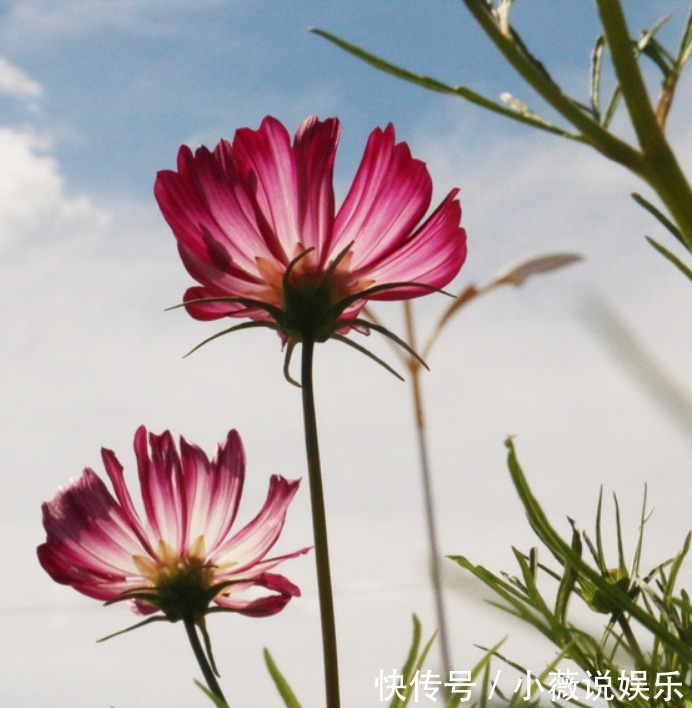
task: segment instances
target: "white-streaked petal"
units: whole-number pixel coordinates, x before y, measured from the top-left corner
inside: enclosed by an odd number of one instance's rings
[[[222,567],[233,563],[236,572],[250,568],[260,561],[275,543],[282,529],[287,509],[298,488],[299,481],[289,481],[277,475],[271,477],[268,496],[260,513],[238,533],[220,546],[212,556],[214,563]]]

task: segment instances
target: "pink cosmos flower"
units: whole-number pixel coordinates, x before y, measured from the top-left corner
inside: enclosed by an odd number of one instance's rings
[[[111,450],[102,449],[103,462],[116,496],[90,468],[43,506],[43,522],[48,538],[38,549],[39,562],[55,581],[72,586],[81,593],[106,602],[131,598],[134,610],[143,615],[161,611],[168,620],[200,620],[209,611],[230,610],[253,616],[266,616],[280,611],[292,597],[301,595],[299,588],[282,576],[269,572],[282,561],[305,553],[308,548],[283,556],[265,558],[281,532],[289,503],[296,492],[300,481],[288,481],[277,475],[272,476],[266,502],[255,518],[239,531],[231,533],[241,497],[245,474],[245,455],[238,432],[231,431],[211,462],[199,447],[181,439],[179,452],[169,431],[157,436],[140,427],[135,434],[135,447],[144,512],[144,522],[136,509],[123,477],[123,469]],[[257,589],[271,591],[259,596],[247,592]],[[208,609],[212,600],[219,609]]]
[[[272,117],[265,118],[258,130],[238,129],[232,143],[222,140],[212,152],[202,146],[193,153],[186,145],[179,149],[177,171],[159,171],[154,192],[160,207],[177,240],[180,254],[187,271],[201,285],[188,289],[184,297],[188,312],[197,319],[208,320],[227,316],[252,318],[256,323],[243,326],[268,326],[279,331],[284,341],[325,340],[352,327],[365,328],[372,326],[356,317],[368,299],[394,300],[416,297],[446,286],[457,274],[466,258],[466,234],[459,224],[462,211],[454,189],[424,223],[418,225],[431,204],[432,181],[424,163],[413,158],[406,143],[397,143],[393,125],[372,131],[352,185],[340,209],[335,213],[332,173],[340,130],[338,119],[308,118],[299,128],[292,143],[285,127]]]

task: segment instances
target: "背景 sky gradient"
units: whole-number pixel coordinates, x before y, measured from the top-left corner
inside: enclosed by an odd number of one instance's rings
[[[307,31],[320,26],[418,71],[495,96],[504,89],[540,107],[498,58],[459,1],[438,0],[425,7],[411,0],[271,3],[267,1],[13,0],[0,8],[0,288],[3,306],[0,529],[5,567],[0,598],[0,703],[8,708],[183,707],[206,704],[191,680],[199,675],[180,626],[159,624],[96,646],[94,640],[134,622],[126,607],[107,607],[52,582],[38,565],[34,549],[43,539],[39,506],[87,465],[100,471],[100,446],[113,448],[133,480],[132,438],[138,424],[183,435],[211,452],[231,426],[239,429],[247,449],[248,475],[240,520],[254,516],[272,473],[305,477],[299,394],[282,379],[279,340],[265,332],[236,334],[182,360],[183,353],[218,328],[163,309],[178,302],[190,282],[151,193],[156,170],[173,167],[180,143],[212,145],[241,126],[257,127],[265,114],[276,115],[292,132],[308,114],[340,116],[343,135],[336,168],[337,198],[344,196],[371,128],[392,121],[415,156],[428,162],[438,198],[459,185],[470,258],[451,290],[490,279],[501,267],[528,255],[556,251],[580,252],[586,259],[580,265],[480,299],[457,317],[433,350],[425,386],[443,553],[466,555],[494,570],[512,567],[511,544],[526,549],[534,543],[505,471],[503,439],[512,433],[529,479],[558,527],[567,514],[590,528],[600,485],[618,493],[630,540],[634,535],[645,482],[655,511],[649,526],[646,562],[659,562],[677,551],[689,527],[690,439],[627,372],[602,324],[606,302],[686,392],[690,392],[690,290],[684,279],[646,245],[645,232],[666,239],[655,222],[627,196],[642,185],[585,149],[377,73]],[[317,386],[345,706],[378,705],[375,676],[400,665],[407,650],[412,612],[433,632],[434,618],[427,580],[421,497],[407,388],[355,352],[331,343],[318,349]],[[267,645],[306,707],[321,705],[319,629],[313,557],[286,562],[281,571],[301,586],[304,594],[273,619],[215,616],[209,624],[227,695],[235,706],[280,705],[260,656]],[[595,9],[581,0],[536,0],[516,6],[516,24],[563,85],[586,100],[589,51],[597,29]],[[480,655],[473,643],[489,645],[509,633],[506,653],[539,670],[554,652],[481,601],[475,585],[450,562],[446,569],[455,669],[469,669]],[[287,552],[311,543],[307,480],[292,507],[277,551]],[[686,1],[626,2],[634,33],[670,11],[679,25]],[[668,128],[684,165],[692,150],[684,119],[692,105],[688,75]],[[424,331],[445,305],[441,295],[416,302],[416,316]],[[400,305],[376,306],[380,318],[400,329]],[[661,35],[671,44],[679,40],[672,27]]]

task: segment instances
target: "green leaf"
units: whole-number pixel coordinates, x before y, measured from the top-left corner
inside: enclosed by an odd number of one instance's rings
[[[652,238],[648,236],[645,237],[649,244],[681,271],[688,279],[692,281],[692,270],[687,266],[674,254]]]
[[[406,687],[410,685],[416,672],[421,669],[426,659],[430,649],[437,635],[436,631],[431,637],[423,648],[414,664],[409,666],[408,671],[404,671],[404,679]],[[407,691],[406,697],[402,705],[407,706],[413,693],[412,691]],[[414,616],[415,621],[419,620]]]
[[[641,624],[676,650],[688,660],[692,660],[692,647],[674,635],[664,626],[638,605],[620,588],[584,562],[568,544],[564,542],[548,521],[541,507],[531,491],[517,458],[512,439],[508,438],[505,443],[508,450],[508,465],[513,482],[528,516],[529,522],[534,531],[557,559],[564,564],[569,561],[574,567],[580,578],[584,578],[597,587],[612,604],[620,608],[622,613],[628,613]]]
[[[265,648],[263,652],[266,666],[283,701],[286,708],[301,708],[301,705],[284,677],[279,670],[268,649]]]
[[[634,43],[634,51],[635,57],[639,57],[641,53],[646,47],[649,41],[653,39],[656,33],[667,20],[669,18],[665,17],[660,19],[651,29],[643,33],[638,42]],[[615,114],[618,105],[622,97],[622,91],[619,83],[614,90],[603,118],[602,122],[603,128],[608,128]]]
[[[620,515],[619,504],[615,495],[613,495],[614,500],[616,524],[616,532],[618,555],[618,565],[617,578],[619,579],[628,577],[627,568],[625,558],[622,534],[621,519]]]
[[[673,592],[677,577],[683,562],[689,551],[692,538],[692,531],[686,537],[681,551],[674,559],[668,579],[665,590],[664,600],[670,600]]]
[[[388,708],[402,708],[407,705],[413,692],[409,690],[410,685],[416,672],[420,670],[428,654],[436,635],[435,632],[420,652],[421,630],[421,625],[419,620],[415,614],[413,616],[413,635],[411,645],[401,672],[403,678],[403,682],[405,697],[402,699],[396,691]]]
[[[677,62],[680,67],[681,68],[692,55],[692,7],[691,5],[688,15],[679,50]]]
[[[569,605],[569,601],[576,584],[578,576],[577,572],[571,564],[567,563],[564,568],[562,579],[560,581],[556,598],[554,614],[557,622],[560,625],[565,626],[567,622],[567,610]],[[575,552],[581,556],[582,548],[580,533],[573,521],[572,524],[572,547]]]
[[[687,248],[686,244],[680,231],[674,223],[654,205],[638,193],[631,193],[632,198],[641,206],[656,218],[681,244]]]
[[[604,129],[608,129],[617,109],[622,97],[622,91],[619,85],[615,87],[615,88],[602,119],[601,123]]]
[[[402,669],[402,675],[406,677],[414,672],[412,670],[416,662],[419,650],[422,631],[421,623],[417,616],[414,614],[412,618],[413,624],[413,633],[411,645]]]
[[[201,691],[219,708],[228,708],[228,704],[222,699],[217,696],[213,693],[206,687],[198,681],[194,679],[194,682]]]
[[[532,600],[527,592],[521,592],[516,586],[501,579],[482,566],[476,565],[463,556],[449,556],[449,558],[467,570],[508,603],[508,605],[504,605],[498,602],[488,601],[492,605],[514,616],[531,625],[552,642],[554,637],[551,627],[546,621],[544,616],[534,608],[526,605]]]
[[[480,106],[486,109],[543,130],[574,140],[584,142],[581,136],[564,130],[536,116],[529,116],[515,111],[485,97],[466,87],[460,86],[452,86],[431,77],[417,74],[385,60],[326,31],[316,28],[311,28],[311,32],[324,38],[379,70],[429,90],[458,97]]]
[[[669,76],[673,68],[674,59],[667,51],[664,46],[660,44],[657,40],[652,39],[643,50],[642,53],[650,59],[658,67],[665,78]]]
[[[640,521],[638,531],[637,540],[631,566],[629,573],[629,577],[634,580],[636,578],[640,575],[640,568],[643,545],[645,525],[650,517],[646,510],[647,502],[647,494],[648,490],[645,483]]]

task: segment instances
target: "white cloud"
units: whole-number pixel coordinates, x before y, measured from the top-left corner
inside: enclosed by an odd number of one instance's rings
[[[218,5],[223,0],[201,0],[192,4],[184,0],[171,0],[163,6],[159,0],[113,0],[109,2],[98,0],[63,0],[57,3],[52,0],[16,0],[13,4],[8,19],[8,26],[15,37],[21,37],[32,31],[49,32],[53,35],[69,35],[92,31],[100,25],[104,25],[124,28],[138,34],[169,32],[174,25],[174,15],[178,13],[198,12],[207,7]]]
[[[43,94],[43,89],[41,85],[16,66],[12,64],[0,56],[0,92],[18,99],[39,99]]]
[[[66,193],[63,176],[55,159],[48,151],[49,143],[35,132],[7,127],[0,127],[0,212],[0,250],[20,239],[50,239],[58,233],[75,227],[77,222],[90,224],[101,223],[107,218],[105,212],[98,209],[84,196],[71,196]]]

